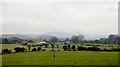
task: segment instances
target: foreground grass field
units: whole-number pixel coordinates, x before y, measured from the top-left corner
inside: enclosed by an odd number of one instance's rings
[[[54,60],[53,56],[53,52],[51,51],[52,52],[48,51],[40,51],[38,52],[30,52],[20,53],[16,53],[4,55],[2,57],[2,64],[5,65],[118,65],[118,52],[100,52],[84,51],[59,51],[55,52],[56,57]]]

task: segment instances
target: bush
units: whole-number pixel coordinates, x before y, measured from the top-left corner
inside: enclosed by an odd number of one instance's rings
[[[6,54],[10,54],[11,52],[11,50],[5,49],[2,50],[2,55]]]
[[[54,51],[54,49],[51,50]]]
[[[26,52],[27,51],[24,47],[20,48],[21,47],[15,47],[14,49],[16,53],[19,52]]]
[[[67,46],[63,46],[64,51],[68,50],[67,49]]]
[[[37,49],[35,47],[31,50],[33,51],[37,51]]]
[[[23,46],[21,49],[21,52],[26,52],[27,51]]]
[[[76,48],[80,51],[81,50],[87,50],[87,48],[86,47],[78,46],[78,48]]]
[[[28,43],[27,42],[23,42],[22,45],[27,45]]]
[[[21,52],[20,49],[20,47],[16,47],[14,48],[15,52]]]
[[[68,45],[68,49],[71,49],[71,47],[72,46]]]
[[[72,49],[76,49],[76,46],[74,45],[73,44]]]
[[[41,47],[39,47],[38,46],[37,51],[40,51],[41,49]]]

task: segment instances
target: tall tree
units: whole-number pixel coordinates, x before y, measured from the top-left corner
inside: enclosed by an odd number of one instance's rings
[[[84,36],[83,35],[79,35],[78,38],[80,43],[82,43],[84,39]]]
[[[8,39],[6,38],[2,38],[2,44],[8,44]]]
[[[75,35],[74,34],[71,38],[72,43],[79,43],[79,37]]]

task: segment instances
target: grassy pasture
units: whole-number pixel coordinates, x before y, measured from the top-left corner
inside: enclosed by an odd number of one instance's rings
[[[1,56],[0,55],[0,59],[2,56],[2,64],[5,65],[117,65],[118,63],[118,52],[103,52],[87,51],[56,51],[55,53],[56,57],[54,60],[53,56],[53,52],[51,51],[35,51],[37,52],[32,52],[16,53],[9,54]],[[2,44],[2,48],[0,49],[4,49],[7,48],[12,50],[12,52],[14,52],[14,48],[17,47],[25,47],[27,50],[27,47],[19,44]],[[98,47],[103,48],[111,49],[111,47],[109,47],[106,45],[102,46],[104,47],[100,46]],[[60,48],[62,48],[62,45],[60,45]],[[49,47],[48,49],[50,49]],[[1,59],[0,61],[1,63]]]
[[[2,61],[3,59],[2,64],[5,65],[117,65],[118,63],[118,52],[100,52],[84,51],[59,51],[55,52],[56,56],[55,60],[53,57],[53,52],[47,51],[43,52],[39,51],[40,52],[30,52],[20,53],[16,53],[5,55],[2,56]]]

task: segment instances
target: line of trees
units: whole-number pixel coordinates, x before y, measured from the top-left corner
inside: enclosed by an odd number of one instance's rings
[[[109,38],[100,38],[99,42],[103,44],[118,44],[119,46],[120,42],[120,36],[118,35],[114,35],[112,34],[107,37]]]
[[[19,37],[13,37],[9,38],[2,38],[2,42],[0,43],[5,44],[13,44],[20,43],[24,40],[17,38]]]
[[[0,44],[14,44],[19,43],[23,44],[28,43],[33,43],[33,41],[31,40],[27,40],[21,39],[17,37],[13,37],[9,38],[1,38],[1,40]]]
[[[101,38],[98,40],[85,40],[83,35],[72,35],[70,39],[69,37],[68,40],[69,42],[77,44],[78,43],[94,43],[99,44],[97,43],[102,44],[120,44],[120,36],[118,35],[109,35],[108,38]],[[24,40],[17,37],[13,37],[9,38],[1,38],[0,41],[1,44],[11,44],[22,43]],[[57,37],[53,36],[49,39],[48,43],[49,42],[53,41],[54,42],[58,42],[59,40]],[[34,42],[32,40],[28,40],[27,42]],[[62,41],[62,40],[61,39],[61,41]]]
[[[82,43],[84,41],[84,37],[85,36],[81,35],[76,36],[78,35],[75,35],[71,36],[71,42],[76,44],[77,43]]]
[[[111,49],[105,49],[107,48],[102,49],[98,47],[95,45],[94,45],[91,47],[83,47],[82,45],[78,46],[72,45],[73,46],[68,45],[67,46],[63,46],[64,51],[78,51],[76,50],[81,51],[120,51],[120,47],[114,48],[114,47]]]
[[[120,42],[120,35],[114,35],[112,34],[107,37],[109,38],[101,38],[97,40],[98,39],[94,40],[85,40],[83,35],[77,35],[79,36],[75,35],[71,36],[71,42],[76,44],[77,43],[89,43],[102,44],[118,44],[119,46]]]

